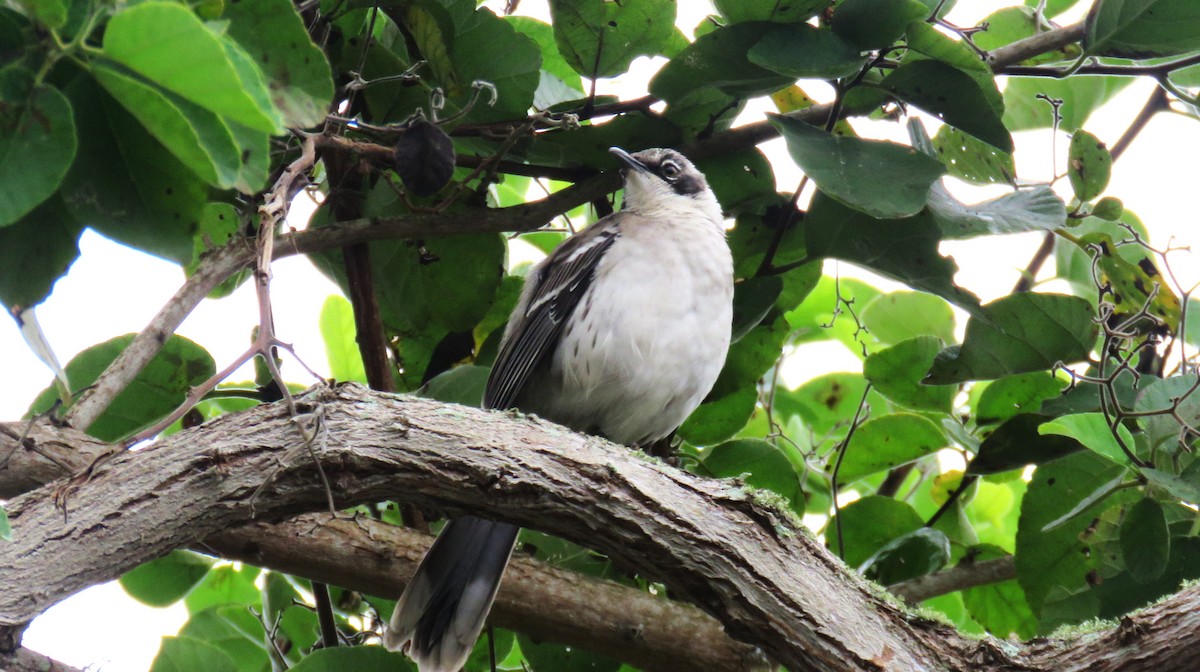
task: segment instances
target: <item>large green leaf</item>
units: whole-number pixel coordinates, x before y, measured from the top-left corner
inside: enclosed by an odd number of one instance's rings
[[[1177,453],[1182,447],[1180,440],[1184,427],[1181,420],[1191,427],[1200,426],[1200,395],[1197,391],[1197,377],[1195,373],[1181,376],[1175,376],[1151,383],[1138,395],[1134,410],[1140,413],[1159,413],[1155,415],[1141,416],[1138,421],[1152,450],[1164,449],[1171,454]]]
[[[329,367],[329,376],[338,381],[352,381],[366,384],[366,377],[361,355],[356,340],[356,324],[350,302],[340,295],[332,294],[325,299],[319,318],[319,327],[325,346]]]
[[[270,667],[270,659],[265,629],[253,613],[243,605],[225,605],[210,608],[192,615],[179,631],[179,636],[202,641],[217,647],[226,653],[237,665],[239,672],[259,672]]]
[[[863,563],[862,571],[866,577],[884,585],[889,585],[933,573],[946,565],[950,559],[950,541],[946,534],[939,530],[927,527],[922,527],[889,542]]]
[[[55,281],[64,274],[79,255],[77,243],[83,227],[70,216],[60,197],[53,197],[36,208],[11,226],[0,227],[0,268],[5,269],[0,275],[0,303],[10,310],[32,307],[49,295]]]
[[[150,253],[184,264],[193,258],[195,236],[205,207],[208,189],[201,179],[145,131],[144,127],[119,104],[87,78],[79,77],[67,88],[74,107],[81,140],[76,160],[64,183],[63,199],[72,217],[111,238]]]
[[[151,85],[128,73],[103,62],[97,62],[91,71],[101,86],[144,126],[147,131],[191,170],[207,183],[222,188],[228,188],[237,183],[241,166],[240,152],[230,129],[217,115],[180,97]]]
[[[207,672],[239,672],[235,662],[220,648],[203,641],[186,637],[163,637],[161,647],[150,668],[150,672],[192,672],[203,669]]]
[[[66,23],[68,16],[68,2],[64,0],[18,0],[17,4],[23,7],[31,16],[50,28],[60,28]]]
[[[0,69],[0,184],[4,185],[0,192],[0,228],[12,224],[31,211],[57,190],[75,157],[77,141],[70,103],[58,89],[47,85],[33,86],[33,73],[15,64]]]
[[[891,45],[902,35],[910,22],[926,17],[931,12],[925,5],[915,0],[843,0],[834,10],[832,21],[832,29],[864,51],[878,49]]]
[[[1041,464],[1084,449],[1083,445],[1071,438],[1053,434],[1043,434],[1038,431],[1041,425],[1050,420],[1050,416],[1033,413],[1021,413],[1006,420],[987,436],[981,444],[977,453],[968,466],[967,473],[974,475],[996,474],[1022,468],[1029,464]]]
[[[171,336],[163,345],[162,349],[88,429],[89,434],[104,441],[116,441],[166,415],[183,401],[192,387],[202,383],[215,373],[215,364],[211,356],[200,346],[182,336]],[[68,378],[78,391],[92,385],[101,373],[132,341],[133,334],[115,338],[87,349],[73,358],[65,367]],[[52,385],[40,393],[31,406],[30,412],[36,414],[48,410],[60,398],[57,388]]]
[[[1125,518],[1121,525],[1120,542],[1124,564],[1134,579],[1140,583],[1147,583],[1161,576],[1167,567],[1170,556],[1171,539],[1162,505],[1155,499],[1147,497],[1140,500],[1126,511]]]
[[[614,3],[601,0],[551,0],[550,9],[555,36],[559,51],[569,65],[581,75],[591,78],[616,76],[625,72],[635,57],[659,54],[667,47],[674,33],[676,9],[673,0],[645,0],[627,3]]]
[[[974,408],[974,420],[977,425],[985,425],[1001,422],[1021,413],[1037,412],[1044,400],[1056,397],[1067,383],[1050,373],[1039,371],[1003,377],[988,385],[979,396]]]
[[[1035,472],[1022,502],[1015,557],[1018,579],[1032,608],[1042,618],[1041,631],[1046,631],[1064,620],[1081,621],[1095,616],[1099,607],[1095,597],[1089,593],[1089,575],[1097,566],[1099,558],[1089,552],[1085,532],[1097,515],[1125,495],[1112,495],[1111,482],[1124,476],[1123,468],[1093,453],[1085,451],[1039,466]],[[1089,497],[1098,492],[1105,496],[1093,500]],[[1055,608],[1050,607],[1055,601],[1065,603]],[[1081,501],[1091,502],[1078,510]],[[1061,520],[1059,524],[1047,530],[1047,526]]]
[[[702,463],[712,476],[720,478],[743,477],[748,485],[773,491],[789,500],[797,511],[804,511],[804,499],[799,478],[786,455],[769,442],[759,439],[739,439],[717,445],[703,457]]]
[[[715,0],[714,5],[718,12],[727,19],[728,23],[737,23],[749,21],[771,21],[779,23],[793,23],[806,21],[829,4],[824,0]]]
[[[1062,118],[1058,128],[1070,132],[1081,128],[1087,120],[1090,114],[1131,82],[1134,78],[1102,77],[1034,78],[1012,77],[1006,84],[1003,96],[1005,106],[1004,123],[1010,131],[1016,131],[1051,127],[1054,121],[1053,107],[1045,98],[1063,101],[1058,111]]]
[[[999,638],[1006,638],[1014,634],[1024,640],[1036,635],[1037,621],[1025,597],[1023,590],[1015,579],[968,588],[962,592],[963,603],[973,619],[979,622],[989,634]],[[998,547],[986,544],[967,549],[966,559],[959,562],[958,568],[965,568],[974,563],[1011,556]]]
[[[973,77],[956,68],[936,60],[916,60],[901,64],[877,85],[899,99],[928,112],[944,122],[976,137],[1006,153],[1013,152],[1012,140],[1000,117],[1001,110],[996,110]]]
[[[105,28],[103,46],[105,54],[163,87],[200,106],[257,130],[278,134],[283,132],[284,119],[270,103],[261,73],[238,46],[209,28],[185,5],[159,0],[152,0],[123,8],[114,15]]]
[[[1086,23],[1087,31],[1083,44],[1088,53],[1136,58],[1176,55],[1200,49],[1200,5],[1192,0],[1098,0],[1089,13]]]
[[[737,97],[750,97],[772,92],[791,83],[794,79],[755,64],[748,59],[748,51],[775,28],[775,24],[762,22],[736,24],[718,29],[701,36],[665,65],[649,83],[649,93],[673,103],[700,89],[713,87],[729,95]]]
[[[834,431],[836,427],[847,425],[847,419],[854,417],[868,384],[861,375],[852,373],[829,373],[810,379],[793,391],[776,390],[776,406],[792,405],[795,413],[802,417],[805,424],[815,435],[822,436]]]
[[[867,303],[860,314],[862,323],[875,338],[884,343],[894,345],[913,338],[926,335],[935,336],[943,342],[953,341],[955,332],[955,318],[953,309],[944,299],[927,293],[908,291],[898,291],[877,296]]]
[[[958,390],[957,385],[923,385],[922,381],[942,346],[942,341],[934,335],[921,335],[869,355],[863,365],[863,374],[882,394],[900,405],[914,409],[949,413]]]
[[[517,638],[521,650],[529,664],[535,670],[540,670],[568,672],[617,672],[622,666],[622,662],[579,647],[570,647],[552,642],[541,642],[521,633]]]
[[[848,484],[866,476],[895,468],[931,454],[947,446],[948,442],[938,425],[923,416],[909,413],[894,413],[869,420],[858,427],[848,445],[838,473],[839,483]],[[832,463],[825,468],[832,474]]]
[[[490,373],[490,368],[476,365],[461,365],[448,370],[436,376],[418,390],[418,395],[440,401],[475,407],[481,406],[485,387]]]
[[[1121,447],[1122,443],[1130,451],[1134,448],[1133,438],[1129,430],[1122,423],[1116,426],[1117,433],[1120,437],[1120,443],[1114,434],[1104,413],[1094,412],[1065,415],[1042,424],[1038,432],[1042,434],[1052,434],[1071,438],[1095,452],[1118,464],[1127,465],[1130,460]]]
[[[785,137],[790,155],[823,192],[848,206],[877,218],[894,218],[910,216],[920,212],[927,202],[931,185],[946,169],[937,161],[909,147],[893,143],[832,135],[799,120],[779,115],[770,115],[771,122]]]
[[[322,50],[312,42],[303,21],[291,0],[241,0],[226,5],[222,18],[229,21],[228,36],[236,41],[253,58],[265,77],[272,101],[287,127],[310,127],[323,122],[334,95],[333,81],[328,63]]]
[[[120,579],[120,584],[130,596],[145,604],[156,607],[165,607],[181,599],[205,577],[215,560],[187,550],[176,550],[167,555],[143,564],[123,575]]]
[[[804,222],[808,255],[815,258],[832,257],[852,262],[921,290],[940,296],[972,313],[980,311],[978,298],[953,283],[957,267],[953,260],[940,254],[941,231],[932,217],[926,214],[899,220],[881,220],[845,206],[820,191],[814,198]]]
[[[839,550],[836,531],[838,527],[837,518],[841,519],[842,538],[844,545],[840,556],[850,567],[859,567],[887,543],[924,526],[924,521],[909,504],[887,497],[871,495],[857,500],[842,508],[835,519],[830,522],[826,536],[826,545],[837,554]]]
[[[975,184],[1012,183],[1016,177],[1016,170],[1012,155],[1001,151],[949,125],[943,125],[934,136],[932,143],[937,158],[946,166],[949,175]]]
[[[504,19],[519,32],[527,36],[537,44],[542,54],[542,61],[538,86],[534,93],[533,106],[537,109],[544,110],[561,103],[585,98],[584,87],[580,76],[563,58],[556,47],[553,26],[529,17],[509,16]]]
[[[747,58],[752,63],[793,78],[835,79],[856,74],[865,63],[865,59],[857,48],[832,31],[819,29],[804,23],[780,25],[771,30],[748,51]]]
[[[940,354],[930,370],[925,382],[932,384],[994,379],[1006,375],[1048,369],[1058,363],[1074,363],[1088,358],[1096,339],[1098,329],[1092,318],[1092,308],[1086,300],[1077,297],[1053,294],[1019,293],[1002,298],[983,307],[982,315],[972,317],[968,322],[962,346],[950,346]]]
[[[260,570],[257,566],[244,565],[239,568],[233,565],[220,565],[212,568],[205,576],[186,596],[184,602],[190,614],[198,613],[213,606],[231,604],[251,607],[257,609],[261,607],[262,595],[256,584]]]
[[[709,399],[717,399],[748,386],[753,386],[775,363],[781,356],[783,346],[789,331],[786,319],[779,317],[772,322],[761,324],[753,329],[731,346],[723,368],[710,394]]]
[[[469,15],[459,27],[449,55],[461,84],[447,87],[447,110],[460,109],[465,106],[473,94],[471,83],[477,81],[491,82],[497,89],[497,102],[490,106],[481,100],[464,119],[473,122],[482,122],[522,118],[527,114],[539,85],[543,54],[533,39],[516,31],[514,27],[484,7]]]
[[[756,408],[757,398],[757,390],[752,386],[745,386],[739,390],[714,400],[703,403],[692,413],[678,430],[677,434],[693,445],[708,446],[727,440],[744,427]]]
[[[930,192],[929,211],[941,229],[944,240],[960,239],[980,236],[1019,233],[1030,231],[1050,231],[1063,227],[1067,221],[1067,213],[1064,203],[1050,187],[1041,185],[1015,191],[977,204],[968,205],[956,200],[942,184],[935,184]]]

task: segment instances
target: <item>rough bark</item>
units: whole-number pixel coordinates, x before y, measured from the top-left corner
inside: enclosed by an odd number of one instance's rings
[[[406,397],[376,394],[357,385],[311,391],[299,401],[306,418],[290,421],[280,403],[230,415],[170,437],[147,450],[119,455],[70,488],[54,484],[15,498],[9,504],[15,540],[0,547],[5,591],[0,592],[0,625],[19,626],[55,602],[88,585],[110,579],[141,562],[235,526],[323,509],[324,497],[311,459],[294,424],[323,417],[324,431],[314,447],[342,505],[385,499],[410,501],[456,513],[479,512],[555,534],[605,552],[716,616],[734,636],[756,645],[792,670],[1054,669],[1191,669],[1193,652],[1200,648],[1200,588],[1191,588],[1106,632],[1068,640],[1042,640],[1026,646],[960,637],[949,627],[908,616],[847,570],[787,516],[762,503],[736,482],[699,479],[600,440],[578,435],[549,423]],[[70,503],[68,516],[54,506],[56,494]]]

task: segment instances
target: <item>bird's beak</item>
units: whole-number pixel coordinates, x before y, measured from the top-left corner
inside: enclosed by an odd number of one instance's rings
[[[639,172],[649,172],[649,169],[640,161],[624,150],[618,147],[610,147],[609,152],[614,156],[626,167]]]

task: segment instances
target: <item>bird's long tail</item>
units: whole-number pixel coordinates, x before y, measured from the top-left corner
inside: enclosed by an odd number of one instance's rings
[[[518,526],[465,516],[448,522],[427,553],[397,604],[384,639],[387,649],[405,651],[417,664],[421,672],[457,672],[463,666],[480,634],[516,540]]]

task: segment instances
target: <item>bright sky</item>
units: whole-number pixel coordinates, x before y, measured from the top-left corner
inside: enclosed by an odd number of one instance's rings
[[[81,255],[37,313],[49,341],[64,364],[86,347],[119,335],[140,331],[183,282],[180,268],[86,232],[80,241]],[[174,634],[188,617],[182,605],[157,610],[131,601],[116,583],[91,588],[59,604],[34,622],[25,635],[25,645],[72,665],[113,672],[147,670],[163,634]],[[1196,120],[1173,115],[1158,115],[1114,168],[1109,193],[1122,199],[1149,227],[1154,245],[1164,247],[1172,237],[1176,244],[1200,246],[1200,223],[1190,203],[1196,187],[1195,157],[1200,155],[1200,127]],[[272,295],[278,332],[318,373],[328,368],[317,325],[320,307],[326,296],[338,290],[304,259],[294,257],[275,262]],[[943,245],[943,251],[953,255],[960,266],[957,282],[988,300],[1007,294],[1041,238],[1038,233]],[[178,331],[206,347],[221,367],[245,350],[258,315],[253,289],[247,284],[228,298],[203,302]],[[21,417],[39,391],[51,382],[51,374],[25,346],[13,321],[0,322],[0,420]],[[1146,81],[1129,87],[1091,118],[1086,128],[1111,145],[1120,135],[1153,89]],[[800,381],[828,371],[860,369],[857,360],[838,343],[808,345],[797,354],[787,372],[790,380]],[[1025,180],[1047,180],[1065,164],[1062,156],[1052,165],[1047,132],[1016,134],[1018,172]],[[599,91],[630,98],[645,94],[646,84],[664,61],[643,58],[623,77],[599,83]],[[760,145],[775,168],[780,191],[792,191],[800,178],[781,139]],[[1016,0],[960,0],[949,19],[958,25],[972,25],[999,7],[1015,4]],[[680,0],[678,25],[688,34],[712,9],[706,0]],[[855,122],[861,135],[906,142],[906,134],[899,124]],[[1200,281],[1200,268],[1183,252],[1171,265],[1184,283]],[[520,12],[548,20],[545,1],[523,0]],[[738,121],[758,121],[770,106],[753,103]],[[293,380],[309,382],[297,364],[285,361],[283,373]],[[958,197],[973,201],[996,194],[956,188]],[[504,1],[490,0],[485,4],[500,14]],[[247,367],[232,378],[241,381],[253,375]],[[1058,141],[1059,154],[1065,154],[1066,140]],[[856,274],[843,265],[842,273]]]

